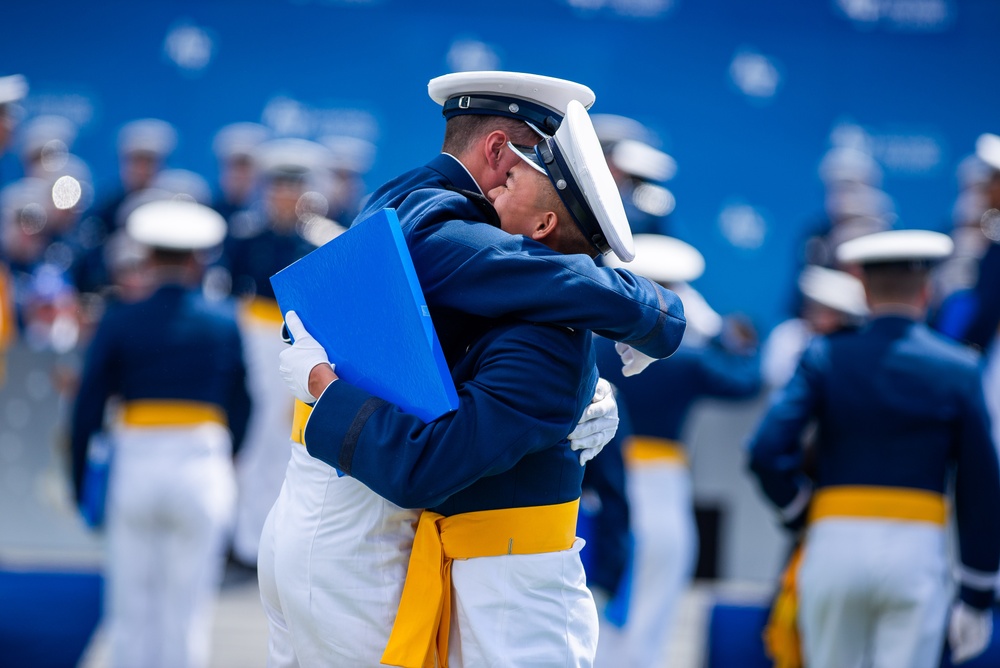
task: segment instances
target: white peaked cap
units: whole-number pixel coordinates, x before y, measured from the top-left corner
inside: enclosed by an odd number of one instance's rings
[[[237,122],[222,127],[215,135],[212,146],[214,154],[222,161],[241,156],[252,156],[254,149],[271,136],[271,131],[266,127],[257,123],[247,122]]]
[[[799,289],[805,297],[828,308],[853,316],[862,317],[868,313],[865,291],[863,285],[857,278],[845,272],[818,266],[810,265],[803,270],[798,279]]]
[[[819,168],[820,178],[828,185],[840,182],[853,182],[876,186],[881,185],[882,171],[876,160],[868,153],[857,148],[843,147],[835,147],[827,152],[821,161]]]
[[[984,133],[976,140],[976,156],[994,170],[1000,170],[1000,136],[989,133]]]
[[[659,146],[659,140],[654,132],[638,121],[628,117],[614,114],[592,114],[591,118],[600,141],[607,147],[624,140],[634,140],[654,147]]]
[[[926,230],[892,230],[862,236],[845,242],[836,249],[837,261],[843,264],[869,264],[899,262],[914,262],[940,260],[950,255],[954,248],[954,243],[948,235]]]
[[[617,168],[630,175],[644,180],[661,182],[669,180],[675,175],[677,168],[676,161],[668,154],[645,143],[629,139],[624,139],[615,144],[611,151],[611,160]]]
[[[209,207],[193,202],[181,200],[158,200],[142,204],[131,212],[126,222],[126,230],[129,236],[140,243],[153,247],[171,250],[198,250],[213,247],[222,242],[226,232],[226,224],[221,215]]]
[[[266,141],[258,145],[254,153],[254,157],[260,171],[268,175],[296,175],[304,177],[317,170],[329,167],[330,161],[330,153],[327,148],[316,142],[299,138],[280,138]]]
[[[472,71],[447,74],[430,80],[428,84],[428,93],[432,99],[443,107],[442,112],[446,118],[464,114],[499,115],[526,121],[547,134],[553,133],[565,115],[569,101],[577,101],[585,108],[590,108],[597,97],[588,86],[567,80],[527,73],[499,71]]]
[[[177,140],[177,133],[173,126],[165,121],[152,118],[134,120],[124,125],[119,132],[118,139],[118,147],[121,154],[127,154],[135,152],[142,152],[151,153],[160,157],[166,157],[174,150]]]
[[[346,135],[328,135],[319,139],[319,142],[329,149],[331,156],[331,168],[336,169],[342,169],[357,174],[365,174],[370,170],[375,160],[376,150],[375,144],[362,138]]]
[[[6,76],[0,77],[0,105],[19,101],[27,95],[28,91],[28,84],[26,78],[20,74],[15,74]]]
[[[631,231],[619,190],[612,176],[595,131],[586,110],[580,102],[572,100],[568,103],[566,116],[553,137],[546,138],[534,148],[509,146],[529,165],[548,176],[556,191],[585,237],[602,253],[613,251],[618,258],[627,262],[634,258],[634,249]]]
[[[50,142],[61,142],[63,151],[68,149],[77,137],[77,125],[64,116],[54,115],[42,115],[33,118],[22,125],[20,131],[22,145],[21,150],[22,155],[29,156],[40,151]]]
[[[606,265],[617,268],[625,268],[634,273],[660,283],[676,283],[693,281],[703,274],[705,267],[704,257],[695,247],[677,238],[656,234],[636,234],[633,238],[635,249],[635,258],[626,265],[615,257],[607,258]]]

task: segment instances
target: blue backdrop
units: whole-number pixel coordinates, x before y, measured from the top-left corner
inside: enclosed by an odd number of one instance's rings
[[[282,133],[315,136],[339,130],[375,139],[380,153],[368,180],[369,188],[430,158],[439,148],[443,125],[438,108],[426,95],[426,80],[452,70],[490,68],[529,71],[583,81],[598,93],[593,111],[629,115],[657,130],[680,169],[670,185],[677,198],[673,231],[705,252],[708,270],[696,285],[720,311],[747,311],[765,331],[786,313],[797,244],[805,224],[822,209],[822,185],[815,171],[836,127],[846,123],[863,127],[885,172],[884,189],[895,199],[901,227],[947,229],[956,191],[955,168],[982,131],[1000,131],[1000,91],[994,70],[1000,3],[982,0],[509,0],[505,4],[392,0],[108,0],[98,3],[35,1],[4,4],[0,11],[0,74],[25,73],[32,89],[24,105],[29,113],[62,112],[82,125],[74,150],[92,165],[100,192],[116,181],[115,134],[124,121],[151,115],[175,123],[181,140],[169,164],[216,176],[210,141],[217,128],[234,121],[261,120]]]

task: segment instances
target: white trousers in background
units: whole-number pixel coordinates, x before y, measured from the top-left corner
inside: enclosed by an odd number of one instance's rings
[[[335,469],[310,456],[303,445],[293,444],[284,484],[267,520],[261,540],[258,577],[269,630],[269,668],[350,666],[355,667],[379,666],[398,608],[419,511],[399,508],[350,477],[338,477]]]
[[[106,624],[109,637],[111,664],[114,668],[194,668],[208,665],[213,611],[224,566],[225,547],[232,525],[235,500],[235,488],[229,432],[221,425],[207,424],[195,427],[117,430],[115,437],[115,456],[110,479],[107,516],[108,562],[106,577]]]
[[[584,542],[578,538],[569,550],[552,553],[457,559],[452,562],[452,617],[449,641],[449,665],[456,668],[545,667],[575,668],[592,667],[598,639],[597,611],[586,581],[580,555]]]
[[[248,390],[252,400],[252,409],[244,441],[236,459],[238,502],[236,524],[233,539],[233,552],[238,559],[248,565],[256,564],[259,540],[265,519],[280,491],[289,458],[289,436],[291,432],[294,400],[280,375],[278,356],[287,345],[280,339],[280,324],[245,318],[240,322],[244,340]]]
[[[684,465],[672,462],[643,462],[629,465],[627,482],[635,549],[630,602],[627,621],[622,629],[607,622],[602,615],[596,665],[602,668],[659,668],[665,665],[669,635],[672,631],[679,603],[693,575],[698,546],[698,540],[693,508],[690,473]]]
[[[806,664],[811,668],[934,668],[939,665],[952,589],[948,576],[945,532],[943,528],[929,523],[837,518],[819,521],[809,529],[799,576],[799,622]]]

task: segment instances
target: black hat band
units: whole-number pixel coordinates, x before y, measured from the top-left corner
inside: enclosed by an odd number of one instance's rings
[[[445,118],[468,114],[502,116],[531,123],[550,134],[554,134],[562,120],[562,116],[548,108],[519,98],[478,94],[470,94],[452,97],[443,104],[442,113]]]

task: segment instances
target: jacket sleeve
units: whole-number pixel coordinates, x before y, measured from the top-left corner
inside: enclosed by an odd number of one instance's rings
[[[757,479],[765,495],[776,507],[783,522],[790,526],[796,526],[803,520],[813,488],[803,470],[804,454],[801,440],[803,432],[816,410],[819,389],[818,372],[821,364],[823,341],[819,339],[812,343],[803,355],[796,371],[787,385],[778,392],[749,444],[749,468]]]
[[[958,422],[959,427],[955,484],[955,513],[957,522],[959,549],[962,566],[959,570],[960,596],[966,603],[978,608],[986,608],[992,604],[1000,559],[1000,514],[984,510],[1000,508],[1000,469],[996,450],[991,439],[990,421],[977,374],[970,374],[963,403],[964,411]]]
[[[410,242],[411,253],[428,303],[486,317],[507,316],[523,320],[589,330],[617,341],[622,341],[655,358],[663,358],[672,354],[680,343],[685,327],[683,306],[675,293],[655,283],[624,270],[598,266],[590,256],[560,254],[520,235],[512,235],[485,224],[451,220],[417,230]]]
[[[77,503],[82,499],[82,485],[86,462],[88,445],[91,437],[102,429],[106,403],[109,397],[117,391],[120,377],[115,356],[113,312],[109,312],[102,321],[88,347],[78,390],[73,409],[71,421],[71,446],[72,480]]]
[[[995,337],[1000,319],[1000,243],[991,243],[979,264],[979,276],[974,292],[975,311],[962,339],[966,342],[985,350]]]
[[[524,455],[560,443],[568,435],[593,392],[597,374],[595,369],[587,382],[579,382],[579,350],[575,356],[557,346],[558,337],[536,338],[530,330],[552,330],[556,328],[521,326],[521,334],[491,344],[490,353],[480,361],[474,378],[458,386],[459,408],[428,424],[339,379],[330,385],[316,403],[305,428],[305,443],[310,454],[364,483],[376,493],[402,507],[419,508],[435,506],[483,476],[503,472],[513,467]]]

